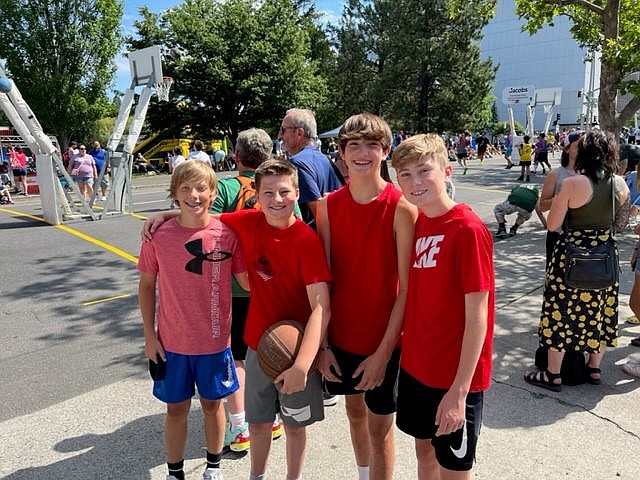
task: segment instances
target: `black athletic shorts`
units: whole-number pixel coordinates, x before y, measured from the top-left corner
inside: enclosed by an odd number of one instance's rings
[[[399,373],[396,424],[400,430],[417,439],[426,440],[431,439],[437,461],[443,468],[454,471],[467,471],[471,469],[475,458],[476,447],[482,421],[483,399],[483,392],[468,393],[466,401],[466,419],[464,427],[448,435],[435,436],[437,429],[435,422],[437,409],[447,390],[428,387],[401,369]]]
[[[244,341],[243,338],[245,327],[249,306],[250,297],[232,297],[232,312],[231,335],[231,348],[234,360],[245,360],[247,351],[247,346]]]
[[[392,354],[385,370],[385,376],[381,385],[373,389],[365,391],[355,389],[362,377],[361,375],[355,378],[351,378],[357,368],[367,356],[351,353],[333,346],[332,351],[341,370],[343,376],[339,376],[342,382],[325,382],[325,387],[328,392],[333,395],[347,395],[360,394],[364,393],[364,401],[370,411],[375,414],[380,415],[388,415],[394,413],[396,409],[396,388],[399,366],[400,350],[396,349]],[[338,376],[335,371],[333,371],[334,375]]]

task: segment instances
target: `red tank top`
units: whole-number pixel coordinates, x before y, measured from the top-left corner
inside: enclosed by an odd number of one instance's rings
[[[393,226],[396,208],[402,194],[393,184],[388,184],[384,191],[375,199],[367,204],[358,204],[353,200],[348,185],[333,193],[328,198],[327,208],[331,235],[330,251],[333,282],[331,289],[331,320],[329,324],[329,342],[344,350],[361,355],[370,355],[374,353],[383,338],[397,294],[398,286],[397,255]]]

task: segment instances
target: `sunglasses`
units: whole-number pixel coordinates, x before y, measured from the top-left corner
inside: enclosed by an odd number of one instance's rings
[[[290,129],[295,130],[296,128],[300,128],[302,127],[286,126],[281,126],[280,129],[280,133],[284,133],[287,129]]]

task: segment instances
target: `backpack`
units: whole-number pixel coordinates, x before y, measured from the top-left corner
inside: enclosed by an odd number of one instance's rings
[[[247,209],[255,209],[260,210],[260,206],[257,203],[254,179],[249,177],[242,176],[234,177],[241,185],[238,195],[235,210],[236,211]]]

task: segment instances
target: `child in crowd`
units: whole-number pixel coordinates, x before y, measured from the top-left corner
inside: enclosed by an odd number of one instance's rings
[[[498,223],[498,230],[495,236],[501,239],[515,236],[519,227],[526,221],[530,219],[534,210],[535,210],[538,202],[539,193],[537,187],[533,185],[516,185],[511,191],[507,199],[495,206],[494,210],[494,214]],[[517,219],[508,232],[506,230],[506,220],[504,216],[517,213]],[[542,221],[545,216],[541,216]]]
[[[521,174],[517,181],[523,181],[530,182],[530,170],[531,162],[532,158],[533,146],[530,142],[530,135],[524,135],[523,140],[524,143],[518,145],[518,149],[520,158]]]
[[[13,204],[15,203],[12,199],[10,192],[7,186],[3,183],[1,177],[0,179],[0,198],[5,197],[7,198],[6,203]]]
[[[317,224],[332,271],[331,312],[327,340],[321,349],[320,368],[325,378],[328,392],[335,395],[344,395],[352,442],[360,480],[368,480],[370,468],[371,478],[391,480],[393,474],[394,450],[393,417],[396,408],[394,391],[399,365],[400,352],[398,342],[402,325],[414,223],[417,213],[394,185],[383,178],[381,170],[391,149],[392,135],[390,128],[382,118],[369,114],[359,114],[346,120],[339,132],[339,153],[346,163],[350,174],[349,184],[321,200],[318,209]]]
[[[467,205],[454,203],[446,193],[445,182],[451,177],[452,169],[448,163],[446,149],[440,137],[430,134],[416,136],[402,143],[393,153],[392,164],[398,173],[398,181],[407,200],[417,206],[420,212],[416,223],[405,313],[398,389],[397,426],[415,439],[419,478],[470,479],[482,417],[483,393],[489,387],[492,362],[492,341],[494,321],[494,289],[493,248],[491,234],[480,218]]]
[[[264,480],[272,438],[272,427],[276,414],[280,413],[286,436],[287,480],[298,480],[301,476],[307,441],[306,427],[325,418],[320,372],[309,373],[325,333],[330,315],[329,296],[329,284],[331,277],[320,239],[311,228],[295,217],[294,208],[299,196],[297,170],[290,162],[282,160],[268,160],[257,167],[255,175],[256,197],[262,210],[249,209],[220,215],[220,219],[237,233],[245,255],[248,269],[251,298],[244,336],[248,349],[245,362],[246,373],[245,406],[251,439],[251,463],[250,480]],[[256,353],[259,340],[267,328],[281,320],[295,320],[305,325],[305,333],[293,366],[273,380],[265,375],[258,363]],[[143,234],[147,238],[165,218],[170,218],[175,214],[168,212],[146,221]]]
[[[180,213],[158,229],[151,241],[143,243],[138,266],[140,271],[139,302],[144,325],[145,355],[149,360],[154,379],[153,394],[167,405],[165,439],[169,480],[184,480],[184,453],[187,431],[187,420],[195,385],[198,389],[204,420],[207,465],[203,475],[204,480],[221,480],[220,464],[224,438],[225,414],[221,400],[239,388],[230,347],[231,303],[231,274],[248,289],[246,269],[239,242],[232,230],[210,216],[208,210],[216,196],[217,180],[212,168],[200,162],[186,162],[174,171],[170,186],[170,197],[179,204]],[[156,313],[156,286],[159,299],[158,309]]]

